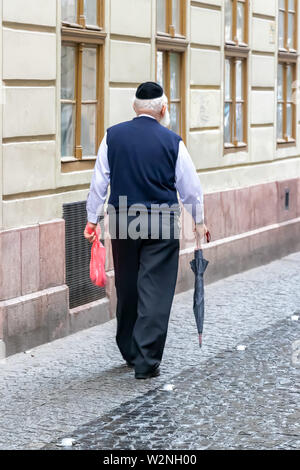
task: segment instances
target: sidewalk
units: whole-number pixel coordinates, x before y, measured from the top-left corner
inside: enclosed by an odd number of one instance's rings
[[[206,316],[203,350],[199,350],[195,323],[192,311],[192,290],[176,296],[172,312],[167,343],[162,366],[162,376],[148,381],[136,381],[131,370],[124,366],[115,343],[115,321],[96,327],[36,348],[29,353],[12,356],[0,364],[0,449],[38,449],[92,421],[109,415],[112,410],[127,402],[135,403],[135,399],[143,400],[142,396],[172,381],[172,377],[188,373],[192,367],[198,374],[205,377],[207,361],[213,361],[222,371],[223,351],[226,356],[247,337],[255,337],[278,322],[282,322],[300,309],[300,252],[282,259],[206,286]]]
[[[300,322],[287,318],[245,339],[246,350],[242,352],[236,349],[223,351],[206,362],[203,369],[195,366],[172,378],[172,390],[167,391],[161,388],[157,388],[140,397],[121,405],[102,417],[84,425],[66,437],[74,439],[74,449],[79,450],[174,450],[261,450],[300,449],[299,390],[300,361],[291,360],[292,345],[300,338]],[[60,448],[61,438],[44,448],[56,450]]]

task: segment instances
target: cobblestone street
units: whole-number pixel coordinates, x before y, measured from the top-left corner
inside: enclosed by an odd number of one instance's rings
[[[300,322],[291,318],[300,311],[300,252],[282,259],[206,286],[206,314],[203,349],[199,350],[195,322],[192,311],[192,291],[177,295],[173,306],[167,343],[160,377],[146,381],[136,381],[132,371],[123,364],[114,341],[115,321],[91,329],[11,357],[1,363],[0,390],[0,449],[57,449],[62,437],[75,438],[75,449],[294,449],[300,447],[299,373],[300,369],[295,348],[300,349],[296,342],[300,339]],[[238,350],[237,345],[246,345],[246,350]],[[166,385],[172,385],[169,391],[163,390]]]

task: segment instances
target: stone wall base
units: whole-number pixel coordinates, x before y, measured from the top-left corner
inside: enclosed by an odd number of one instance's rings
[[[109,305],[109,298],[105,298],[84,305],[70,310],[69,318],[70,324],[70,332],[73,333],[77,332],[83,329],[90,328],[97,325],[104,323],[110,320]]]
[[[249,232],[219,240],[203,246],[204,257],[210,262],[205,273],[205,283],[208,284],[215,282],[221,279],[273,261],[294,252],[300,251],[300,217],[289,221],[265,227]],[[176,294],[180,293],[193,288],[194,284],[194,275],[190,266],[190,262],[194,256],[194,247],[190,247],[180,251],[178,276],[176,290]],[[110,300],[109,306],[111,319],[115,316],[116,302],[116,296],[114,286],[114,274],[112,270],[108,274],[107,292]]]
[[[205,284],[212,283],[229,276],[270,262],[285,256],[294,252],[300,251],[300,217],[286,222],[266,227],[210,243],[203,246],[204,257],[210,262],[205,273]],[[176,293],[182,292],[192,288],[194,283],[194,276],[189,263],[193,259],[194,251],[193,247],[182,251],[180,257],[178,280],[177,284]]]
[[[61,286],[50,288],[40,291],[0,302],[0,323],[2,323],[2,340],[4,341],[7,356],[18,352],[25,351],[35,346],[52,341],[69,334],[68,288],[65,284]]]
[[[0,302],[0,360],[7,356],[28,350],[39,345],[50,342],[76,332],[83,329],[92,327],[105,322],[109,320],[109,304],[108,299],[104,299],[69,310],[69,300],[68,296],[69,290],[67,285],[57,287],[48,289],[13,299]]]

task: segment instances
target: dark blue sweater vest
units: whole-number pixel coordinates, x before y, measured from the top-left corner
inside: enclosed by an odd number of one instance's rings
[[[136,204],[142,204],[148,208],[153,204],[178,204],[177,194],[175,186],[175,171],[181,137],[161,125],[155,120],[149,117],[144,116],[110,127],[107,131],[108,159],[110,170],[110,179],[111,191],[109,203],[119,210],[119,196],[127,196],[127,207]]]

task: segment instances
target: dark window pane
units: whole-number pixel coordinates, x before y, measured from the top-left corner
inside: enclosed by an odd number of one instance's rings
[[[89,100],[97,100],[97,88],[96,84],[97,76],[97,52],[96,48],[84,48],[83,50],[82,67],[83,65],[82,78],[82,101]]]
[[[236,106],[236,137],[238,142],[242,142],[244,141],[243,122],[243,104],[239,103],[237,103]]]
[[[83,156],[95,156],[96,152],[96,105],[92,104],[82,104],[81,128],[81,143],[83,150]]]
[[[171,100],[176,99],[180,99],[180,54],[178,53],[170,53],[169,58],[170,56],[170,79],[171,81],[170,86],[170,90]]]
[[[77,0],[61,0],[62,16],[62,21],[68,22],[71,23],[77,23]]]
[[[280,64],[278,66],[278,88],[277,92],[278,100],[283,100],[283,66],[284,65]]]
[[[283,137],[283,105],[279,103],[277,106],[277,137],[278,139],[282,139]]]
[[[224,116],[224,139],[225,143],[230,143],[232,142],[231,129],[231,116],[230,118],[231,110],[231,106],[229,103],[225,103]]]
[[[292,104],[287,104],[287,135],[288,137],[292,137],[292,131],[293,115]]]
[[[295,28],[294,22],[295,16],[293,13],[289,13],[288,16],[288,46],[290,49],[295,48],[294,39],[294,26]]]
[[[229,100],[232,98],[231,87],[231,61],[227,59],[225,61],[225,100]]]
[[[238,100],[242,100],[243,98],[243,63],[241,60],[237,60],[236,63],[236,99]]]
[[[279,11],[279,46],[280,48],[284,48],[284,19],[285,15],[283,11]]]
[[[239,42],[243,42],[244,40],[245,32],[244,34],[245,18],[245,4],[240,2],[238,2],[237,7],[237,38]]]
[[[68,99],[73,100],[75,96],[75,61],[76,51],[75,47],[67,46],[62,46],[61,65],[61,99]]]
[[[75,105],[69,104],[62,104],[61,107],[61,157],[68,156],[74,156],[74,147],[75,139],[74,141],[75,131]]]
[[[232,40],[232,10],[233,4],[232,0],[226,0],[225,3],[225,39],[228,40]]]
[[[157,31],[164,32],[165,32],[166,28],[166,0],[157,0]]]
[[[288,0],[288,9],[291,11],[295,11],[295,0]]]
[[[84,0],[84,12],[86,19],[86,24],[89,25],[98,25],[97,5],[97,0]]]
[[[178,103],[172,103],[170,106],[170,119],[171,121],[170,126],[171,130],[172,130],[178,134],[180,133],[180,104]]]
[[[172,23],[175,28],[175,32],[178,33],[180,33],[180,16],[181,18],[180,11],[180,0],[173,0],[172,3]]]
[[[157,53],[157,81],[163,88],[164,86],[164,78],[163,59],[163,52],[159,51]]]
[[[293,87],[292,89],[293,81],[293,66],[289,65],[287,68],[287,99],[288,101],[292,101],[293,95]]]

